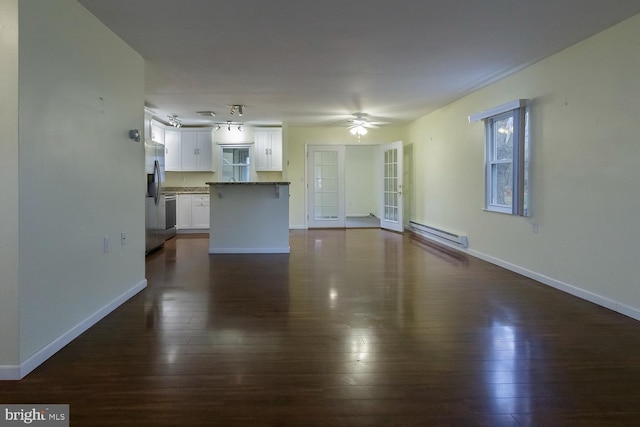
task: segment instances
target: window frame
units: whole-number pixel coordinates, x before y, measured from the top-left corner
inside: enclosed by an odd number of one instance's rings
[[[219,158],[220,160],[220,174],[219,178],[224,180],[224,174],[225,166],[231,166],[233,171],[235,168],[246,167],[247,169],[247,181],[233,181],[236,182],[251,182],[252,166],[253,149],[251,144],[220,144]],[[233,163],[225,164],[224,155],[224,149],[248,149],[248,163]]]
[[[483,120],[485,125],[485,189],[484,208],[488,211],[520,216],[529,216],[529,202],[525,194],[525,183],[528,179],[529,156],[527,152],[530,148],[528,138],[528,102],[524,99],[520,99],[468,117],[471,122]],[[498,204],[494,199],[496,181],[493,171],[498,164],[512,164],[511,183],[511,204]],[[496,159],[497,131],[495,124],[508,118],[512,119],[513,128],[512,151],[511,160]]]

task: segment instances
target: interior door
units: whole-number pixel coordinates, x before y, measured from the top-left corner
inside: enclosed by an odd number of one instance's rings
[[[402,192],[403,178],[403,145],[402,141],[397,141],[392,143],[382,145],[382,159],[383,189],[381,212],[381,228],[399,232],[403,232],[403,196]]]
[[[307,224],[309,228],[345,228],[345,181],[344,176],[345,146],[307,146]]]

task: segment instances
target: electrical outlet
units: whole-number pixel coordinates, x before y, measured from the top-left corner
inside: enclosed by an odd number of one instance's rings
[[[106,253],[110,252],[111,248],[111,244],[110,239],[109,237],[104,237],[103,242],[103,249],[104,253]]]
[[[126,243],[126,239],[127,237],[125,232],[121,232],[121,246],[124,246]]]
[[[532,223],[532,232],[534,233],[538,233],[539,231],[539,224],[537,222],[533,222],[535,223]]]

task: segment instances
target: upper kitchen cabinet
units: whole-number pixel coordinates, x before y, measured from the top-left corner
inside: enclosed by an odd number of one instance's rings
[[[157,124],[153,121],[151,121],[150,129],[151,133],[151,139],[152,141],[160,144],[164,144],[165,140],[165,131],[161,126]]]
[[[282,171],[282,128],[255,128],[254,133],[256,152],[256,172],[267,171]]]
[[[177,130],[165,130],[165,171],[181,171],[181,132]]]
[[[181,151],[182,159],[182,171],[213,171],[213,155],[211,131],[182,131]]]
[[[214,171],[213,154],[213,144],[210,130],[203,131],[185,130],[167,130],[165,138],[165,162],[167,171],[197,171],[210,172]]]

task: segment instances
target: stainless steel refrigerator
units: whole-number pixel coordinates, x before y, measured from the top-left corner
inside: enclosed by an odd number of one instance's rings
[[[153,141],[151,137],[151,132],[145,132],[145,167],[147,180],[145,201],[146,205],[146,254],[163,245],[166,238],[166,213],[165,200],[162,190],[162,186],[165,180],[165,164],[164,160],[165,148],[163,144]]]

